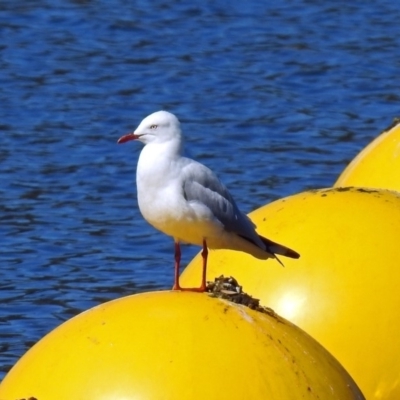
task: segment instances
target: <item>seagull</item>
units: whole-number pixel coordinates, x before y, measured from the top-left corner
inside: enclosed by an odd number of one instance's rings
[[[160,231],[173,238],[175,250],[174,281],[173,290],[186,290],[202,292],[206,291],[206,278],[208,249],[228,249],[248,253],[259,259],[275,259],[283,265],[277,255],[298,259],[300,255],[291,249],[259,235],[250,219],[240,211],[228,189],[224,186],[211,169],[196,161],[182,156],[182,133],[179,120],[174,114],[166,111],[158,111],[144,118],[135,131],[121,137],[117,143],[123,143],[133,140],[138,140],[144,144],[138,160],[136,176],[138,203],[141,213],[146,221]],[[182,288],[179,283],[179,275],[181,255],[180,242],[202,246],[202,254],[203,265],[201,286],[197,288]]]

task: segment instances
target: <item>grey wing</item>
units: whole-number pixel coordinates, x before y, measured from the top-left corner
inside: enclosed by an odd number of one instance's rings
[[[219,180],[211,170],[203,165],[194,161],[190,160],[191,162],[183,168],[183,194],[187,201],[197,201],[208,207],[216,218],[221,222],[226,230],[232,232],[249,239],[254,242],[262,248],[265,248],[255,231],[255,226],[247,216],[240,211],[231,195],[225,186]]]

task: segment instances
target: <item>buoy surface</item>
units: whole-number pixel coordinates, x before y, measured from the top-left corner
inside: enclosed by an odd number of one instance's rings
[[[272,399],[363,399],[352,379],[334,358],[313,339],[291,323],[273,314],[262,313],[201,293],[177,292],[170,291],[140,294],[119,299],[91,309],[66,322],[46,336],[21,358],[0,385],[0,400],[12,400],[33,397],[39,400],[127,399]]]
[[[235,276],[246,291],[313,336],[339,360],[355,380],[368,399],[400,399],[400,343],[398,336],[400,321],[397,314],[400,307],[400,264],[400,195],[395,192],[362,188],[331,188],[305,192],[276,201],[257,210],[250,214],[260,234],[292,248],[301,254],[300,260],[282,259],[286,267],[282,267],[274,260],[259,260],[243,253],[225,250],[212,251],[209,255],[208,280],[222,274]],[[182,274],[181,283],[189,286],[198,281],[201,271],[201,257],[197,255]]]

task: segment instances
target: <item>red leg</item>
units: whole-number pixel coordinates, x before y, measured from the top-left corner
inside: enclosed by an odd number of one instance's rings
[[[175,258],[174,277],[174,281],[173,290],[181,290],[181,288],[179,282],[179,273],[180,267],[181,253],[180,246],[179,242],[175,242]]]
[[[198,291],[205,291],[206,289],[206,283],[207,265],[208,253],[207,244],[205,239],[203,239],[203,249],[201,254],[203,259],[202,279],[201,287],[199,288],[200,290]]]
[[[190,291],[199,292],[206,292],[206,281],[207,263],[208,253],[207,244],[205,239],[203,239],[203,249],[201,253],[203,259],[202,276],[202,280],[200,288],[183,288],[180,286],[179,279],[180,262],[181,258],[181,252],[179,242],[175,242],[175,259],[174,280],[174,284],[172,290]]]

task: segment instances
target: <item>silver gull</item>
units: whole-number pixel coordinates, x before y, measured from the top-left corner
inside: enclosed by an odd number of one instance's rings
[[[202,291],[206,291],[206,276],[208,249],[229,249],[248,253],[259,259],[273,258],[279,261],[277,254],[292,258],[299,258],[299,253],[259,235],[250,219],[240,211],[233,198],[227,189],[210,169],[198,162],[182,156],[182,134],[179,121],[175,115],[165,111],[158,111],[146,117],[134,132],[121,137],[117,143],[124,143],[131,140],[138,140],[145,145],[140,154],[137,167],[136,176],[138,203],[141,212],[146,221],[159,230],[173,238],[175,243],[175,277],[173,289]],[[179,283],[179,272],[181,255],[180,241],[201,246],[203,259],[202,282],[200,288],[182,288]]]

